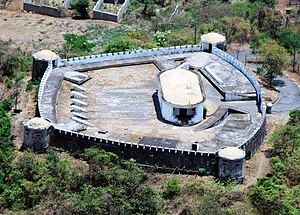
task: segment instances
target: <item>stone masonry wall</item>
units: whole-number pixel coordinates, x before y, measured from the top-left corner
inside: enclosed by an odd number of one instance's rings
[[[164,147],[160,147],[148,145],[140,145],[135,143],[125,142],[117,140],[107,139],[103,139],[85,135],[79,133],[61,130],[55,130],[55,139],[53,140],[51,145],[64,148],[70,151],[74,150],[78,150],[97,145],[103,149],[114,153],[126,159],[134,158],[139,163],[149,166],[156,166],[169,171],[179,170],[185,172],[197,172],[201,168],[208,170],[213,174],[217,174],[217,165],[218,167],[216,153],[212,153],[188,150],[178,150]]]
[[[186,45],[184,46],[177,46],[162,48],[145,49],[130,51],[111,53],[106,53],[97,55],[93,55],[73,58],[61,60],[60,65],[61,66],[71,66],[81,64],[93,63],[98,62],[103,62],[113,60],[120,60],[141,57],[147,57],[160,56],[173,54],[177,54],[193,52],[202,51],[201,46],[202,45]]]

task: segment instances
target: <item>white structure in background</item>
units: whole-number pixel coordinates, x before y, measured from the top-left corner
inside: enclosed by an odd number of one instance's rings
[[[220,179],[230,179],[234,180],[238,182],[243,182],[244,176],[244,174],[245,152],[242,150],[238,148],[234,147],[227,147],[222,149],[218,151],[219,163],[219,171],[218,175]]]
[[[159,73],[158,78],[160,87],[158,91],[158,96],[161,113],[163,119],[172,123],[180,125],[191,125],[199,122],[203,120],[203,113],[204,107],[203,102],[205,98],[202,88],[200,76],[195,72],[184,69],[178,68]]]
[[[207,51],[211,53],[212,51],[212,47],[216,47],[222,50],[224,50],[225,46],[226,37],[222,35],[217,33],[211,32],[212,33],[208,33],[201,36],[201,40],[202,48],[203,51]]]

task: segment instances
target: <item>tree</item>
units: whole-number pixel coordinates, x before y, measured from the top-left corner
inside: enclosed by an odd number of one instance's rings
[[[296,125],[300,126],[300,109],[296,109],[298,110],[294,110],[289,113],[289,119],[288,124],[291,125],[298,126]]]
[[[231,5],[225,2],[223,2],[215,0],[199,0],[201,1],[196,1],[197,3],[190,4],[189,8],[186,9],[186,15],[181,20],[177,20],[180,21],[189,20],[189,22],[193,25],[201,25],[209,22],[215,20],[223,18],[231,15],[232,14]]]
[[[296,54],[299,53],[300,53],[300,33],[290,29],[285,29],[287,30],[283,30],[279,35],[279,40],[282,45],[286,48],[293,57],[292,64],[293,72],[297,71],[296,70]]]
[[[271,140],[273,146],[274,154],[279,156],[282,160],[292,155],[295,150],[296,147],[297,149],[300,145],[300,141],[297,137],[300,130],[299,127],[291,125],[285,125],[283,126],[282,126],[274,132],[270,139],[270,142]]]
[[[257,180],[259,181],[254,185],[250,187],[250,196],[251,200],[261,213],[262,214],[271,214],[275,215],[288,214],[299,214],[299,210],[295,206],[294,202],[291,196],[291,193],[286,185],[282,183],[282,180],[275,178],[271,178],[265,177]]]
[[[262,4],[266,5],[270,7],[274,7],[276,5],[277,1],[275,0],[249,0],[249,2]]]
[[[180,193],[181,188],[180,187],[180,182],[178,178],[174,177],[175,178],[172,178],[166,181],[162,195],[163,197],[167,199],[171,199],[179,195]]]
[[[243,19],[235,17],[226,17],[212,22],[213,27],[214,31],[220,32],[226,36],[226,39],[228,43],[233,42],[237,42],[241,44],[243,44],[249,42],[254,35],[252,34],[254,33],[251,24]]]
[[[269,83],[270,88],[272,84],[272,80],[277,76],[282,75],[282,71],[289,63],[289,56],[285,48],[276,43],[277,42],[273,40],[269,40],[262,44],[258,50],[262,58],[263,62],[263,64],[261,68],[262,70],[262,74],[266,79]]]
[[[266,33],[272,38],[276,38],[282,27],[283,27],[281,15],[280,13],[271,8],[262,7],[260,11],[258,12],[256,22],[257,28],[262,32]]]
[[[71,8],[76,10],[76,11],[81,18],[86,18],[90,15],[88,15],[89,5],[89,0],[72,0],[71,3]]]
[[[257,2],[253,3],[246,1],[236,1],[238,2],[233,2],[232,7],[233,14],[237,16],[238,17],[242,17],[246,20],[252,20],[259,10],[260,6]]]

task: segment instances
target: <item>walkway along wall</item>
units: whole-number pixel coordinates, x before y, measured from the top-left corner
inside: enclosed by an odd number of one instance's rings
[[[266,107],[265,106],[264,97],[264,93],[261,88],[261,87],[258,82],[255,78],[247,69],[244,64],[243,64],[239,61],[230,55],[223,51],[215,47],[212,48],[212,53],[229,63],[233,65],[235,67],[241,72],[245,75],[252,84],[256,92],[257,98],[257,102],[259,109],[259,110],[261,113],[265,112]]]

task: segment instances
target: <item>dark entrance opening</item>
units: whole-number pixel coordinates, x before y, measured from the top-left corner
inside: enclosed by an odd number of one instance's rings
[[[188,110],[187,108],[179,108],[179,111],[177,110],[176,118],[180,121],[183,123],[181,124],[188,124],[188,121],[191,120],[195,113],[195,108],[192,108]]]
[[[210,42],[209,47],[209,48],[208,52],[211,53],[212,53],[212,44]]]
[[[217,45],[217,49],[218,48],[222,50],[224,50],[224,43],[218,43]]]

